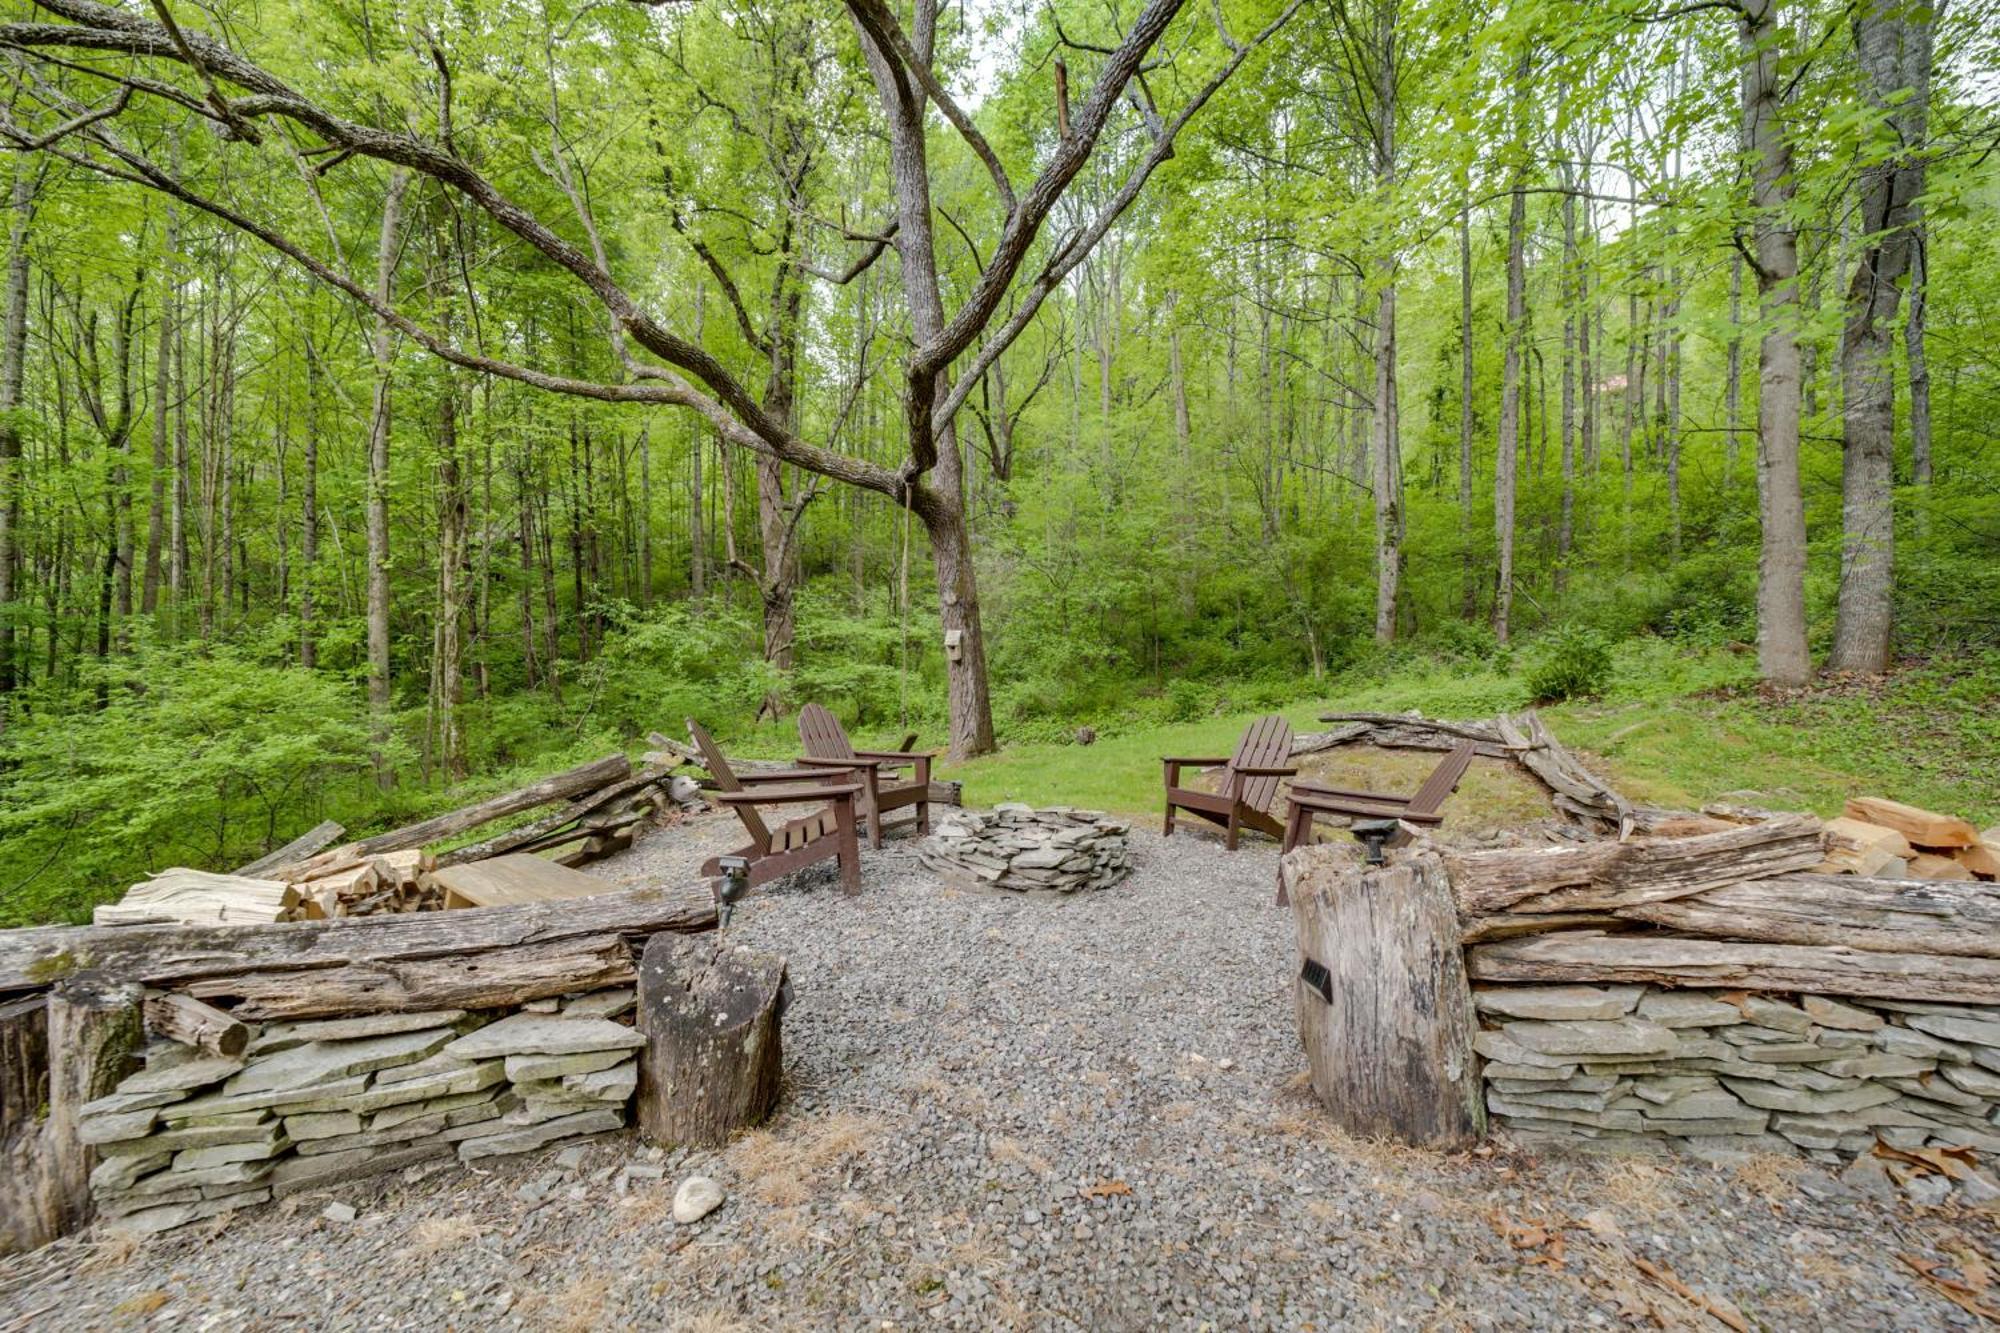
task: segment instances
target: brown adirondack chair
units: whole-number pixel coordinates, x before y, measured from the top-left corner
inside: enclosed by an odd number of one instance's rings
[[[837,857],[843,889],[850,896],[860,891],[860,855],[857,831],[856,798],[863,788],[859,782],[828,781],[837,775],[822,767],[736,775],[704,727],[687,718],[688,735],[720,788],[718,802],[733,809],[750,837],[750,843],[732,854],[749,860],[749,888],[831,857]],[[818,803],[822,808],[772,828],[759,812],[758,806],[781,807]],[[706,861],[699,872],[708,878],[720,873],[720,856]]]
[[[1233,755],[1227,759],[1163,757],[1166,807],[1163,835],[1173,835],[1178,809],[1224,827],[1226,847],[1235,850],[1241,828],[1247,827],[1277,838],[1284,837],[1284,827],[1270,811],[1281,778],[1293,776],[1297,769],[1288,765],[1292,736],[1290,725],[1280,716],[1270,715],[1253,722],[1244,732]],[[1181,768],[1221,769],[1223,790],[1213,793],[1181,785]]]
[[[838,720],[824,707],[812,702],[799,713],[798,730],[804,753],[798,763],[806,767],[850,770],[863,787],[857,805],[867,824],[870,846],[879,849],[882,844],[882,816],[887,812],[914,805],[919,832],[928,832],[928,797],[931,762],[936,752],[910,751],[915,736],[908,737],[899,751],[856,751]],[[904,781],[896,775],[906,767],[914,770],[912,777]]]
[[[1392,819],[1430,828],[1442,823],[1442,806],[1462,780],[1476,754],[1476,745],[1466,740],[1449,752],[1412,796],[1403,796],[1334,787],[1308,779],[1294,782],[1289,795],[1289,810],[1282,849],[1287,852],[1310,839],[1313,822],[1320,814],[1339,815],[1362,820]],[[1288,903],[1281,872],[1278,883],[1277,905]],[[1389,840],[1392,846],[1408,840],[1409,835],[1400,832]]]

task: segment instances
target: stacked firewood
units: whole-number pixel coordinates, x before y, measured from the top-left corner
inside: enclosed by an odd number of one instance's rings
[[[1827,822],[1829,851],[1820,871],[1876,877],[1966,881],[1975,879],[1991,881],[2000,876],[2000,825],[1980,833],[1969,821],[1879,797],[1858,797],[1846,801],[1842,817]]]
[[[170,921],[216,924],[309,920],[442,909],[447,895],[430,877],[434,870],[511,853],[539,853],[572,868],[630,846],[639,824],[671,808],[700,802],[693,784],[654,764],[635,771],[620,753],[412,825],[334,847],[345,829],[330,821],[229,875],[175,868],[131,889],[122,902],[97,908],[96,922],[104,925]],[[435,853],[426,849],[544,806],[555,806],[549,812],[479,841]]]

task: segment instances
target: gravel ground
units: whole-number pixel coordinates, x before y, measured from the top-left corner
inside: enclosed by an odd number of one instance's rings
[[[136,1245],[86,1235],[0,1267],[0,1328],[748,1328],[1321,1329],[1351,1327],[1722,1327],[1717,1315],[1765,1328],[1938,1328],[1979,1322],[1944,1294],[1953,1280],[1980,1291],[1996,1244],[1991,1215],[1867,1200],[1802,1162],[1534,1156],[1503,1145],[1453,1158],[1347,1139],[1330,1127],[1306,1090],[1289,997],[1292,924],[1271,902],[1275,852],[1261,841],[1232,856],[1206,837],[1134,831],[1135,875],[1112,891],[1054,902],[946,890],[920,868],[909,838],[867,854],[864,896],[843,898],[827,865],[758,894],[739,911],[733,935],[788,955],[796,997],[784,1029],[788,1092],[777,1120],[720,1152],[659,1154],[628,1133],[479,1169],[342,1189]],[[735,838],[731,821],[705,816],[652,836],[601,870],[617,878],[680,875]],[[668,1208],[675,1183],[699,1171],[722,1183],[729,1201],[701,1223],[677,1227]],[[359,1210],[352,1222],[322,1217],[331,1202]]]

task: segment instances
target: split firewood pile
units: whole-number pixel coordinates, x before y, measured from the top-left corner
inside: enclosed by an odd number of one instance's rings
[[[438,875],[448,869],[501,857],[535,855],[558,867],[574,868],[630,846],[639,824],[667,811],[701,804],[697,785],[655,763],[634,771],[624,755],[614,755],[409,826],[336,846],[346,830],[331,821],[229,875],[175,867],[131,888],[121,902],[98,907],[94,919],[98,926],[169,922],[224,925],[424,911],[465,904]],[[475,842],[433,852],[431,848],[548,805],[554,810]]]
[[[1875,877],[1965,881],[1977,879],[1991,881],[2000,876],[2000,824],[1981,833],[1968,821],[1878,797],[1858,797],[1846,801],[1842,817],[1827,822],[1828,856],[1819,868],[1828,873],[1847,873]]]

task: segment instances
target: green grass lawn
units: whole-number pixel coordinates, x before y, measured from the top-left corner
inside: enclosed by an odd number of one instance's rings
[[[1543,710],[1555,733],[1625,795],[1642,803],[1688,808],[1719,799],[1834,815],[1849,795],[1877,794],[1962,815],[1984,828],[2000,821],[2000,665],[1990,657],[1933,661],[1875,682],[1837,683],[1768,695],[1753,688],[1754,663],[1745,655],[1720,651],[1685,655],[1655,641],[1620,648],[1614,680],[1601,698]],[[1159,813],[1162,755],[1227,755],[1254,712],[1241,712],[1183,724],[1123,730],[1091,745],[1022,744],[943,770],[939,776],[964,782],[967,805],[984,806],[1005,800],[1074,805],[1131,814]],[[1297,731],[1324,730],[1319,713],[1342,710],[1419,711],[1435,717],[1482,717],[1528,704],[1518,676],[1489,670],[1458,674],[1435,668],[1332,692],[1324,700],[1282,709]],[[1414,789],[1431,759],[1357,750],[1342,772],[1391,790]],[[1487,795],[1468,785],[1467,795],[1497,823],[1530,816],[1519,793],[1492,785]]]

